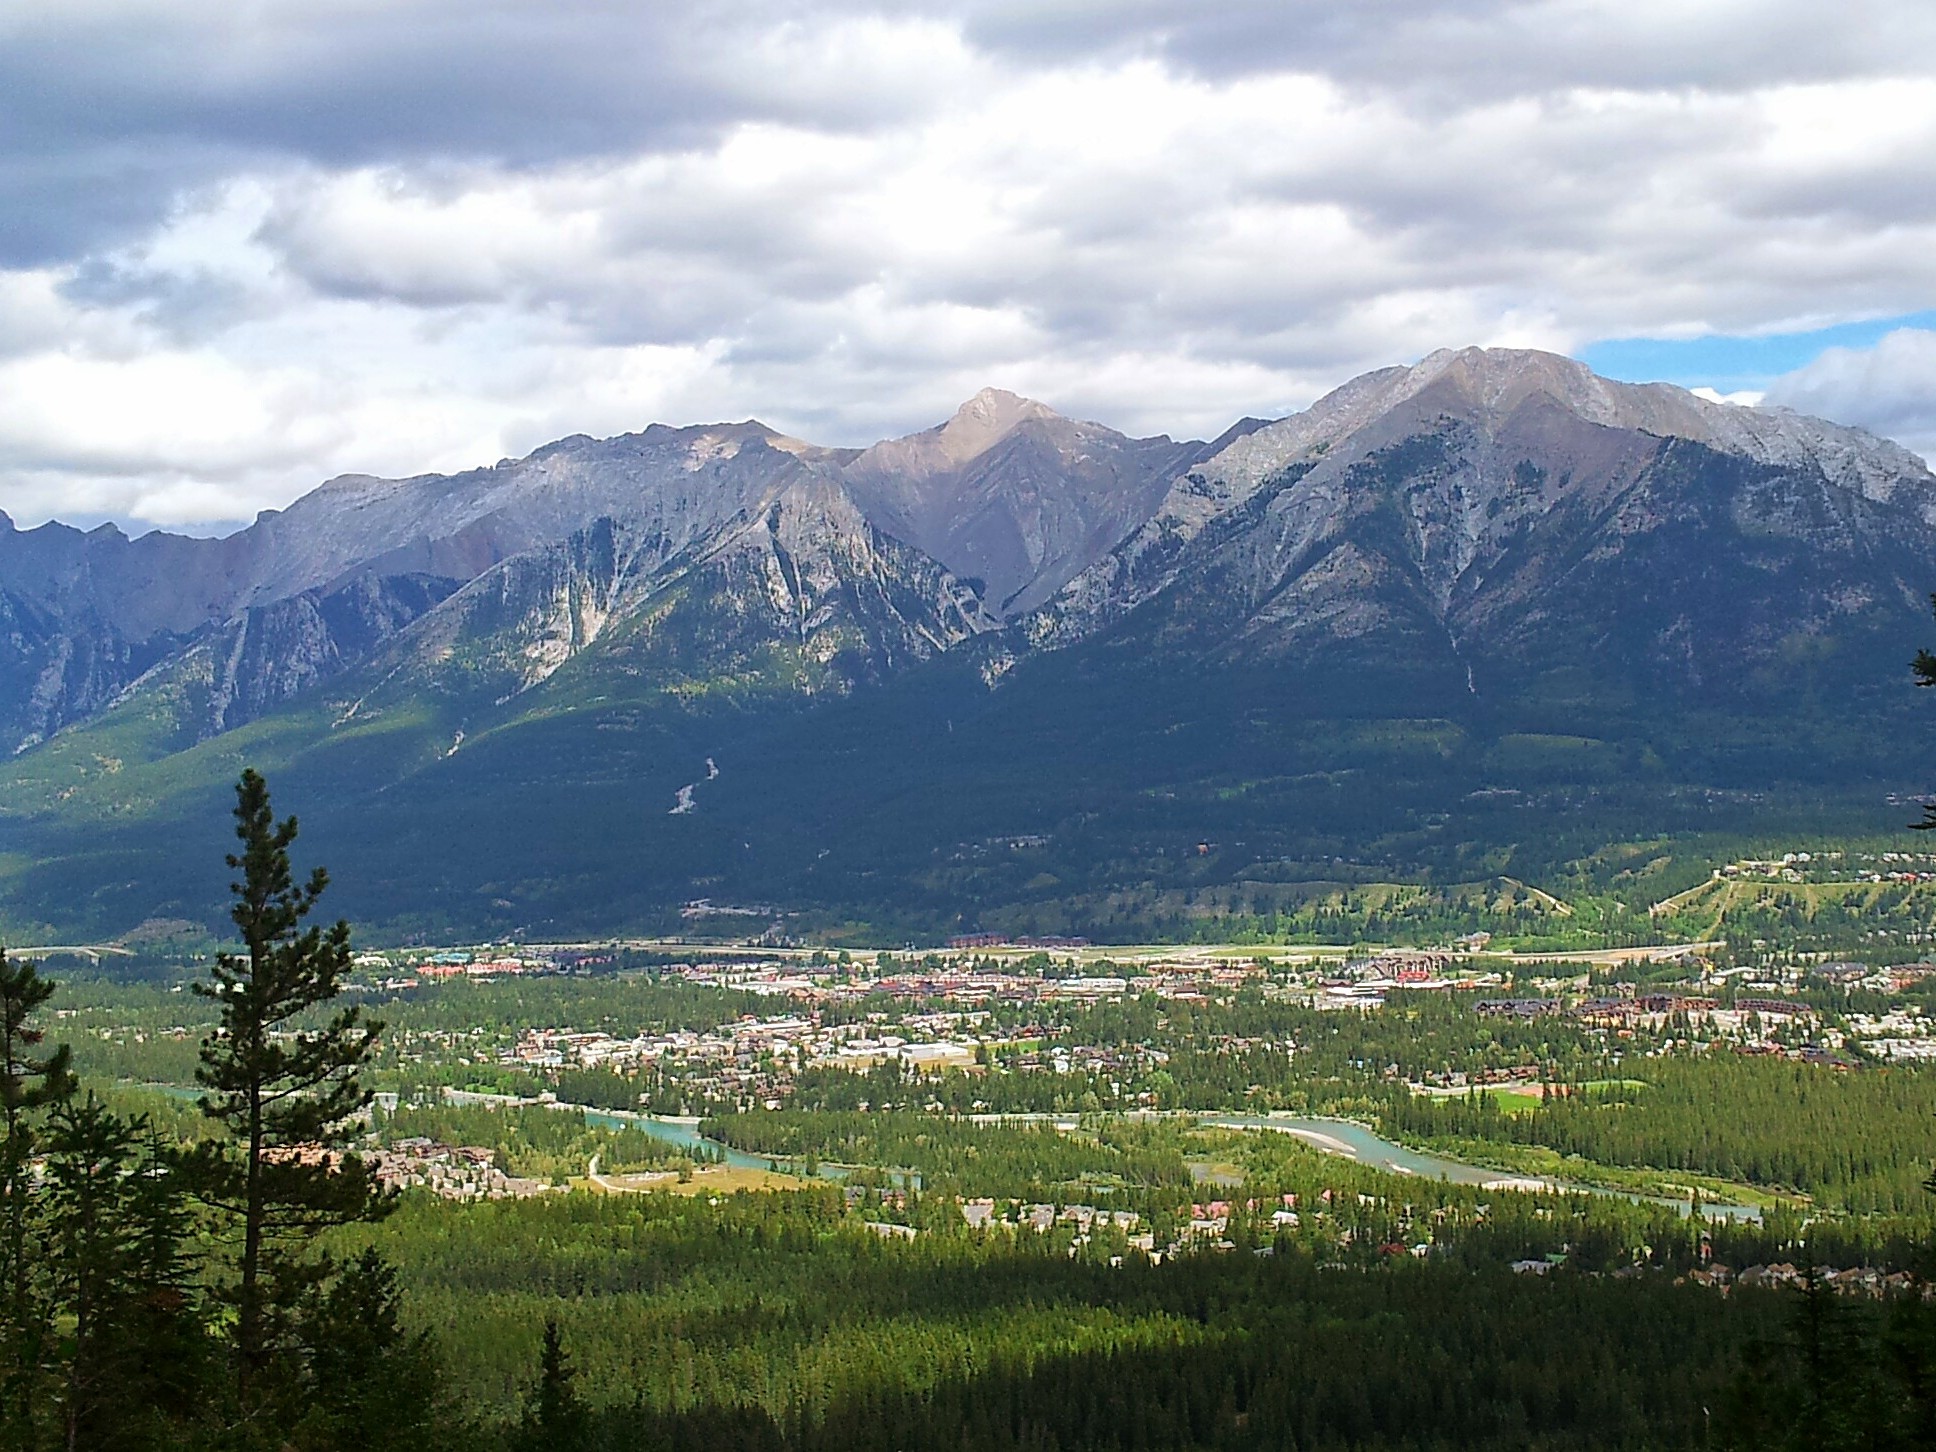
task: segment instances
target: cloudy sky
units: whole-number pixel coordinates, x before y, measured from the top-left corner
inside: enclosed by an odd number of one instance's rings
[[[24,527],[49,518],[221,530],[341,472],[409,473],[486,464],[565,434],[750,416],[826,444],[860,444],[934,423],[981,385],[998,384],[1133,432],[1208,436],[1241,415],[1289,413],[1355,373],[1465,343],[1550,347],[1611,373],[1767,398],[1870,427],[1936,454],[1936,14],[1927,0],[991,0],[871,5],[852,0],[253,0],[68,0],[0,8],[0,507]]]

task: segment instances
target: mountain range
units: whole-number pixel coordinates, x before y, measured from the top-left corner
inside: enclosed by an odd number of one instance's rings
[[[222,885],[173,845],[216,820],[238,765],[260,764],[328,851],[351,907],[393,928],[555,933],[664,925],[728,895],[851,923],[974,926],[995,920],[1110,933],[1187,878],[1256,893],[1375,874],[1447,879],[1578,859],[1592,835],[1705,825],[1701,813],[1788,782],[1811,801],[1920,789],[1907,675],[1936,579],[1936,479],[1918,456],[1852,427],[1606,379],[1551,353],[1466,349],[1367,374],[1284,420],[1242,420],[1214,442],[1135,439],[991,388],[934,429],[860,450],[817,447],[750,421],[557,441],[526,457],[452,476],[338,478],[226,539],[0,526],[0,917],[20,931],[120,931],[148,917],[206,919]]]

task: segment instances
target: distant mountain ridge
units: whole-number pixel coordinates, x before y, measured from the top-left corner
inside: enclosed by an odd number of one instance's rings
[[[940,568],[978,580],[976,626],[985,625],[989,596],[1019,609],[1038,602],[1141,522],[1172,469],[1202,446],[1132,439],[992,390],[971,401],[950,425],[859,453],[814,447],[752,422],[673,429],[662,425],[606,441],[574,436],[484,470],[395,480],[343,475],[231,537],[212,541],[155,533],[131,540],[110,525],[85,533],[54,523],[27,532],[0,525],[0,744],[16,752],[99,713],[150,671],[183,654],[206,654],[219,636],[258,640],[279,630],[283,658],[217,688],[226,705],[207,716],[205,735],[230,727],[364,658],[377,643],[504,562],[554,549],[603,520],[639,541],[659,565],[706,553],[791,489],[813,485],[847,497],[835,530],[869,529],[927,554],[916,575]],[[302,629],[289,630],[287,601],[313,599]],[[386,603],[373,613],[355,607],[375,595]]]
[[[405,798],[463,818],[465,790],[537,772],[544,806],[597,780],[613,803],[668,800],[692,753],[742,738],[795,776],[758,789],[841,838],[863,792],[908,820],[931,772],[962,788],[929,817],[968,811],[995,771],[1034,779],[1039,810],[1080,788],[1083,743],[1118,733],[1129,756],[1094,786],[1158,801],[1213,762],[1245,782],[1285,779],[1304,717],[1450,720],[1475,745],[1470,770],[1507,780],[1483,739],[1603,739],[1650,761],[1686,712],[1717,712],[1751,740],[1777,740],[1790,713],[1891,680],[1915,645],[1936,571],[1936,476],[1908,450],[1854,429],[1789,413],[1714,403],[1672,386],[1616,383],[1551,353],[1466,348],[1362,376],[1287,419],[1242,421],[1213,443],[1132,438],[999,390],[984,390],[938,427],[862,450],[820,448],[750,421],[565,439],[489,468],[396,480],[344,475],[224,540],[0,524],[0,742],[13,759],[0,783],[0,847],[96,814],[162,823],[241,758],[289,762],[377,819]],[[726,775],[671,827],[638,804],[620,839],[707,832],[755,778],[726,753]],[[877,701],[903,745],[850,751],[828,703]],[[1250,713],[1188,749],[1177,727],[1220,694]],[[707,850],[760,854],[757,815]],[[1826,752],[1822,771],[1857,769]]]
[[[1243,422],[1215,443],[1131,438],[990,388],[936,428],[859,451],[818,448],[755,423],[664,427],[602,441],[576,435],[484,470],[392,480],[343,475],[225,540],[0,524],[0,742],[15,752],[99,714],[147,681],[197,677],[203,698],[178,725],[175,740],[203,739],[244,723],[378,655],[423,616],[426,640],[474,633],[486,581],[497,582],[500,628],[522,640],[523,690],[599,636],[607,619],[661,593],[649,580],[717,552],[778,500],[824,495],[813,535],[846,560],[899,543],[862,573],[906,577],[931,605],[923,619],[847,625],[899,638],[844,639],[856,673],[813,671],[822,690],[879,679],[882,661],[919,659],[1012,620],[1029,649],[1082,641],[1169,595],[1151,615],[1192,622],[1193,639],[1229,616],[1221,649],[1279,654],[1301,637],[1348,638],[1405,618],[1456,641],[1537,583],[1536,556],[1562,550],[1624,493],[1627,532],[1672,439],[1765,469],[1794,471],[1820,488],[1817,513],[1854,512],[1819,543],[1884,547],[1875,535],[1936,520],[1936,482],[1916,455],[1859,431],[1789,413],[1718,404],[1672,386],[1612,383],[1571,360],[1531,351],[1462,349],[1361,376],[1288,419]],[[560,551],[602,523],[624,544],[628,589],[596,606],[603,584],[556,579]],[[1364,538],[1383,519],[1374,463],[1407,448],[1415,458],[1390,525],[1405,541],[1394,551]],[[560,595],[505,614],[506,600],[548,578]],[[768,592],[767,612],[814,613]]]

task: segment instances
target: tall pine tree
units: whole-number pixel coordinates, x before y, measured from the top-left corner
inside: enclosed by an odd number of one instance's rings
[[[523,1422],[513,1446],[521,1452],[577,1452],[588,1445],[590,1433],[590,1417],[576,1390],[576,1371],[564,1346],[556,1318],[546,1318],[541,1346],[539,1379],[528,1394]]]
[[[329,1269],[310,1253],[315,1237],[328,1228],[379,1217],[389,1206],[356,1158],[336,1153],[348,1122],[371,1101],[356,1075],[370,1058],[381,1025],[365,1022],[356,1007],[341,1008],[314,1027],[312,1012],[334,1001],[351,960],[350,929],[340,920],[327,930],[305,923],[329,883],[321,867],[299,883],[288,855],[299,831],[295,817],[275,821],[266,781],[251,768],[236,783],[235,832],[243,847],[226,861],[237,873],[230,912],[245,950],[219,954],[209,982],[196,990],[220,1005],[219,1029],[203,1044],[198,1080],[208,1091],[201,1108],[227,1130],[227,1137],[203,1148],[199,1163],[204,1196],[228,1216],[239,1244],[233,1278],[225,1289],[234,1306],[234,1390],[242,1423],[264,1432],[290,1409],[273,1406],[279,1396],[299,1395],[298,1317]]]

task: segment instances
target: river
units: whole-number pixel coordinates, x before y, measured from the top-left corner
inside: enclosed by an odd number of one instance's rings
[[[1684,1215],[1692,1210],[1690,1201],[1615,1190],[1484,1167],[1395,1144],[1355,1121],[1316,1117],[1197,1114],[1198,1123],[1213,1127],[1266,1130],[1292,1135],[1311,1147],[1376,1169],[1454,1183],[1512,1190],[1616,1195],[1640,1203],[1655,1203],[1675,1207]],[[702,1146],[725,1153],[729,1164],[765,1169],[776,1157],[751,1155],[698,1134],[697,1119],[591,1110],[588,1119],[614,1127],[631,1126],[685,1148]],[[1703,1202],[1703,1213],[1710,1218],[1756,1221],[1762,1216],[1758,1207]],[[989,1116],[972,1116],[993,1123],[1003,1118],[1069,1122],[1069,1115]],[[843,1177],[847,1166],[822,1166],[822,1172],[829,1178]]]
[[[1477,1165],[1398,1145],[1357,1122],[1342,1119],[1274,1114],[1260,1116],[1207,1113],[1188,1114],[1206,1127],[1264,1130],[1292,1135],[1311,1147],[1375,1169],[1461,1184],[1513,1190],[1614,1195],[1636,1202],[1672,1206],[1684,1214],[1692,1212],[1690,1201],[1533,1176]],[[705,1148],[724,1157],[726,1164],[763,1170],[788,1157],[751,1154],[700,1134],[697,1117],[652,1115],[631,1111],[614,1111],[559,1103],[557,1109],[582,1108],[589,1122],[611,1128],[632,1127],[684,1149]],[[1707,1218],[1752,1221],[1762,1218],[1759,1207],[1703,1201],[1702,1210]],[[446,1099],[456,1103],[533,1104],[541,1102],[509,1096],[446,1089]],[[1074,1126],[1074,1116],[1055,1114],[969,1115],[975,1122],[1052,1122]],[[823,1164],[819,1170],[824,1178],[841,1179],[853,1167]]]
[[[1616,1195],[1640,1203],[1654,1203],[1676,1207],[1684,1214],[1692,1212],[1691,1201],[1609,1189],[1470,1164],[1444,1156],[1409,1149],[1381,1137],[1360,1123],[1340,1119],[1281,1115],[1258,1116],[1205,1114],[1197,1117],[1206,1126],[1240,1129],[1260,1129],[1289,1134],[1321,1151],[1347,1158],[1372,1168],[1458,1184],[1513,1189]],[[1702,1211],[1708,1218],[1757,1221],[1762,1217],[1759,1207],[1702,1202]]]

